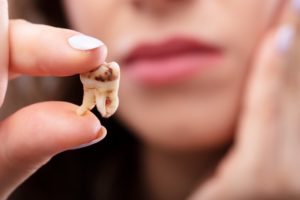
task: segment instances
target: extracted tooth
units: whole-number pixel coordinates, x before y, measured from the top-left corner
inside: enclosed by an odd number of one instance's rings
[[[118,108],[119,102],[118,94],[120,78],[120,70],[119,66],[115,61],[110,63],[104,63],[98,68],[89,72],[80,75],[80,78],[83,85],[84,91],[83,102],[77,111],[77,115],[83,115],[89,110],[93,109],[94,106],[97,105],[97,108],[101,115],[103,117],[107,118],[114,114]]]

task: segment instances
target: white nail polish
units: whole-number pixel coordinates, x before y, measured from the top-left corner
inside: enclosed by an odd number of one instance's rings
[[[277,36],[277,42],[276,46],[278,51],[281,53],[286,53],[289,49],[292,43],[295,33],[295,32],[292,26],[288,25],[284,25],[286,26],[282,26],[278,31]]]
[[[91,50],[99,47],[104,45],[105,44],[101,41],[95,38],[89,36],[83,35],[77,35],[70,37],[68,40],[69,45],[75,49],[80,50]]]
[[[300,0],[293,0],[292,5],[294,9],[298,12],[300,12]]]

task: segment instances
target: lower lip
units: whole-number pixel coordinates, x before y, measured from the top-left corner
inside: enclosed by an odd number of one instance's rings
[[[220,52],[208,53],[190,52],[185,54],[179,55],[170,56],[161,58],[145,59],[134,61],[124,65],[123,71],[132,78],[142,84],[150,86],[160,86],[175,83],[189,78],[196,74],[206,71],[207,69],[214,68],[217,64],[221,57]]]

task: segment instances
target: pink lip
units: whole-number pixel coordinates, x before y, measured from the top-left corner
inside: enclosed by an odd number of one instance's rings
[[[139,46],[132,51],[123,64],[123,71],[140,83],[151,86],[157,86],[169,84],[188,78],[196,73],[204,72],[207,69],[216,66],[216,62],[220,60],[222,54],[220,49],[218,47],[208,44],[185,38],[174,38],[158,44],[144,44]]]

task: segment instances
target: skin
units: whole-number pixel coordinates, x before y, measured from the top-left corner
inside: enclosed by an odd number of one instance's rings
[[[119,0],[105,1],[91,0],[85,3],[78,0],[66,0],[65,4],[71,26],[84,33],[98,37],[106,43],[109,49],[108,59],[117,61],[121,66],[126,56],[134,46],[146,41],[158,42],[164,39],[179,35],[210,42],[220,47],[224,54],[224,58],[218,66],[204,74],[199,73],[182,82],[169,87],[149,88],[135,82],[128,77],[124,69],[122,75],[120,95],[121,101],[118,116],[143,140],[149,145],[171,150],[182,151],[199,150],[199,148],[209,149],[217,147],[231,139],[239,110],[240,101],[245,79],[249,66],[250,59],[257,42],[270,24],[275,5],[273,0],[269,0],[262,2],[249,0],[245,1],[233,0],[222,2],[218,1],[208,2],[179,0],[181,1],[157,1],[139,0],[144,8],[135,8],[133,1],[126,1],[120,4]],[[161,12],[165,12],[161,18]],[[176,110],[176,116],[172,111]],[[184,129],[184,137],[181,136]],[[255,11],[256,17],[252,16]]]
[[[249,73],[251,60],[256,47],[263,34],[268,30],[274,21],[276,9],[278,9],[278,1],[270,0],[265,1],[251,0],[242,1],[237,0],[221,1],[190,1],[182,0],[178,1],[152,0],[125,1],[121,4],[119,0],[102,1],[92,0],[85,2],[78,0],[64,0],[70,25],[75,29],[101,39],[107,44],[109,51],[108,60],[118,61],[122,70],[122,63],[132,48],[140,43],[147,41],[157,42],[178,35],[211,42],[221,48],[225,58],[216,67],[203,74],[199,73],[181,82],[170,86],[149,88],[137,83],[123,69],[120,87],[120,106],[117,114],[119,119],[131,129],[144,143],[141,161],[145,167],[144,179],[149,188],[149,194],[154,194],[151,199],[182,199],[191,189],[195,183],[204,181],[214,168],[222,150],[233,138],[239,117],[242,98],[246,80]],[[160,176],[160,174],[168,174],[171,168],[174,172],[168,176]],[[140,7],[136,7],[135,2],[139,2]],[[187,163],[184,167],[181,163]],[[209,164],[203,166],[204,162]],[[173,191],[182,191],[177,193]]]
[[[106,43],[109,49],[108,60],[115,60],[122,66],[123,59],[133,45],[145,40],[158,41],[168,37],[175,32],[198,39],[204,38],[220,46],[224,54],[224,58],[219,66],[205,74],[197,74],[182,82],[166,88],[147,88],[136,84],[126,73],[122,74],[120,93],[121,104],[117,115],[143,141],[142,158],[145,182],[154,199],[182,199],[189,195],[190,199],[203,200],[216,199],[300,199],[300,185],[298,173],[300,162],[298,158],[299,144],[299,125],[300,111],[297,105],[300,95],[298,60],[299,46],[291,45],[284,51],[278,49],[278,32],[283,25],[288,24],[295,29],[299,26],[299,15],[291,5],[291,0],[284,3],[274,0],[258,1],[260,0],[196,1],[138,0],[139,7],[130,0],[120,2],[116,0],[104,1],[91,0],[86,2],[78,0],[65,0],[65,5],[71,26],[78,31],[100,38]],[[82,118],[75,115],[76,106],[61,102],[49,102],[30,106],[17,112],[0,123],[0,183],[0,194],[5,198],[15,188],[55,154],[78,145],[103,137],[98,120],[91,113]],[[2,65],[1,70],[8,71],[10,75],[19,74],[43,76],[64,76],[89,71],[106,59],[106,48],[102,47],[88,52],[75,51],[66,44],[67,38],[77,33],[73,31],[28,23],[21,21],[10,21],[8,48],[0,51],[3,63],[9,48],[10,52],[9,66]],[[225,156],[218,152],[233,139],[236,140]],[[295,44],[300,38],[297,30],[291,44]],[[39,115],[35,110],[43,110],[47,115]],[[5,7],[0,7],[0,15],[4,13]],[[0,30],[5,32],[5,26],[1,24]],[[64,126],[52,126],[60,122]],[[0,81],[7,82],[5,75]],[[48,49],[41,53],[39,48]],[[26,138],[36,138],[29,142]],[[1,34],[2,40],[8,40]],[[33,120],[24,120],[31,116]],[[57,51],[57,43],[61,48]],[[37,126],[38,121],[43,127]]]
[[[76,110],[79,106],[64,102],[46,102],[32,105],[22,109],[0,122],[0,139],[1,143],[0,148],[0,200],[4,199],[20,184],[40,167],[44,164],[54,155],[65,150],[84,145],[96,139],[101,140],[105,135],[105,129],[102,129],[99,120],[91,112],[83,117],[76,115]],[[9,45],[1,45],[0,57],[1,59],[1,71],[8,72],[10,78],[17,75],[52,76],[66,76],[85,72],[93,69],[100,64],[104,62],[107,50],[105,46],[100,47],[89,51],[80,51],[72,49],[66,42],[68,38],[79,33],[75,31],[57,28],[41,25],[36,25],[20,20],[14,20],[8,21],[7,14],[7,1],[1,0],[0,3],[0,41]],[[0,94],[5,94],[5,90],[8,78],[4,73],[0,75],[1,90]],[[39,51],[45,47],[50,51]],[[9,22],[10,30],[6,29]],[[8,52],[10,52],[10,57],[8,62]],[[54,129],[54,125],[59,126]],[[60,46],[59,50],[56,46]],[[35,138],[34,140],[27,138]]]

